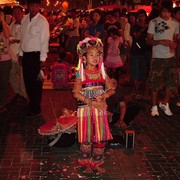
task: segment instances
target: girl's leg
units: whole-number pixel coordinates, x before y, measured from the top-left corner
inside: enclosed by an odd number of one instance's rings
[[[100,173],[105,173],[105,169],[99,166],[103,164],[103,157],[106,143],[104,142],[100,142],[98,143],[93,144],[93,152],[92,157],[91,168],[98,171]]]
[[[90,143],[81,143],[80,146],[80,152],[78,161],[79,165],[85,167],[85,173],[91,174],[92,173],[91,164],[91,150],[92,148]]]

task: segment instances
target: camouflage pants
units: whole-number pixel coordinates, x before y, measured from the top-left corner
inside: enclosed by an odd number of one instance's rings
[[[157,91],[163,87],[161,86],[165,86],[166,90],[171,89],[173,89],[177,87],[177,78],[176,65],[176,61],[174,57],[170,58],[156,58],[152,59],[151,69],[150,72],[149,79],[150,83],[150,87],[152,91]]]

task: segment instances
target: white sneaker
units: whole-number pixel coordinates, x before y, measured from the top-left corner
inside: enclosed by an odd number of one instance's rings
[[[154,118],[154,116],[159,116],[159,114],[158,110],[157,105],[156,105],[152,107],[151,110],[151,114]]]
[[[164,112],[167,116],[172,116],[173,114],[170,109],[169,107],[169,103],[166,103],[166,105],[161,103],[160,101],[159,106]]]

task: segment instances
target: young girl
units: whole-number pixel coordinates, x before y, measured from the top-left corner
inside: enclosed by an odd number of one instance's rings
[[[115,27],[113,27],[108,29],[108,33],[107,48],[107,54],[105,62],[105,64],[108,70],[108,74],[113,74],[113,75],[115,79],[119,79],[119,68],[123,66],[123,63],[120,54],[120,50],[119,48],[123,41],[122,37],[119,37],[119,33],[117,28]]]
[[[91,173],[95,170],[100,173],[104,173],[106,171],[99,166],[103,163],[103,156],[105,148],[106,141],[112,139],[112,137],[108,123],[107,114],[106,110],[107,106],[105,99],[111,96],[115,92],[111,81],[106,73],[105,74],[102,56],[103,54],[103,44],[99,38],[92,37],[90,38],[86,38],[82,41],[80,41],[77,47],[77,51],[79,56],[79,71],[77,72],[75,85],[74,86],[74,96],[78,101],[78,140],[80,144],[80,156],[78,162],[80,165],[85,167],[85,173]],[[106,87],[104,92],[104,86]]]

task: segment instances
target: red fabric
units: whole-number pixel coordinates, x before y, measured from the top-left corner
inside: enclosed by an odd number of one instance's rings
[[[66,129],[68,129],[72,127],[72,126],[76,124],[77,118],[77,116],[62,116],[56,120],[54,120],[47,122],[42,126],[38,129],[39,134],[44,135],[50,135],[57,134],[62,131]]]

